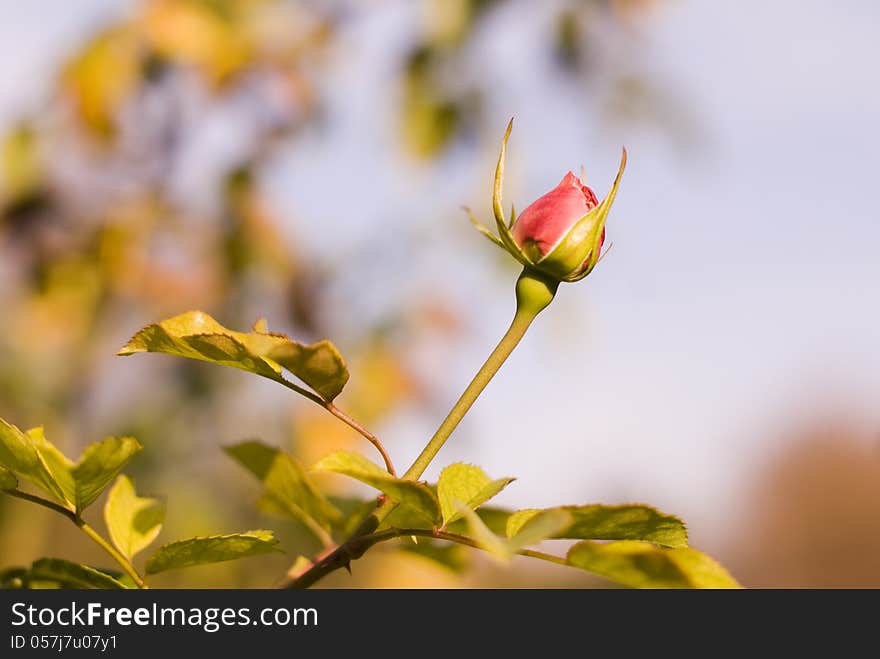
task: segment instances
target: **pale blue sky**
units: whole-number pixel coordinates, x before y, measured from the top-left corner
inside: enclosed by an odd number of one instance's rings
[[[606,193],[623,142],[631,160],[608,227],[614,250],[587,281],[562,288],[557,301],[444,452],[442,463],[463,458],[480,463],[492,474],[521,477],[503,496],[510,505],[607,500],[645,500],[684,516],[703,547],[722,547],[726,526],[717,519],[738,515],[755,469],[784,448],[772,442],[788,429],[836,415],[850,415],[876,443],[880,434],[880,351],[877,338],[880,225],[876,200],[880,153],[880,41],[876,37],[880,6],[868,0],[751,2],[674,2],[648,25],[645,60],[673,84],[704,132],[703,148],[684,155],[654,130],[599,125],[578,107],[582,100],[548,75],[517,9],[495,15],[474,57],[499,77],[488,108],[494,133],[483,135],[479,153],[462,150],[432,168],[415,168],[397,154],[381,150],[395,130],[388,93],[399,34],[414,17],[404,2],[379,3],[386,8],[346,30],[344,38],[361,56],[337,69],[325,93],[348,103],[329,118],[333,138],[315,134],[284,157],[298,172],[294,180],[272,181],[278,204],[319,227],[349,230],[353,246],[376,230],[377,224],[431,236],[420,253],[392,254],[402,269],[400,291],[410,293],[435,284],[452,262],[461,266],[448,294],[479,309],[471,337],[458,353],[425,355],[425,364],[447,369],[443,390],[452,399],[509,321],[511,282],[479,264],[494,248],[481,238],[461,239],[466,224],[451,221],[463,201],[487,217],[492,162],[507,116],[517,116],[510,147],[507,198],[521,208],[583,162],[597,194]],[[132,3],[107,0],[35,0],[0,3],[0,122],[40,102],[49,75],[63,53],[104,18]],[[410,433],[431,431],[432,419],[402,418],[385,432],[400,451],[416,452]],[[317,249],[329,249],[328,233],[318,228],[303,235]],[[326,207],[339,199],[339,180],[357,212]]]

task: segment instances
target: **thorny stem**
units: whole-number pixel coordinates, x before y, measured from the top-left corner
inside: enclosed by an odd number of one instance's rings
[[[347,567],[350,561],[360,557],[370,548],[382,542],[401,537],[422,537],[449,541],[481,550],[480,545],[473,539],[462,535],[437,530],[406,528],[392,528],[380,532],[353,538],[340,548],[347,547],[344,554],[337,551],[326,553],[298,573],[289,574],[279,587],[293,589],[307,589],[325,576],[343,567]],[[535,558],[561,565],[569,565],[564,558],[534,550],[523,549],[515,552],[519,555]]]
[[[342,421],[361,435],[375,447],[380,454],[385,464],[387,470],[392,476],[396,476],[396,472],[390,457],[387,451],[377,436],[367,430],[364,426],[334,405],[332,402],[326,400],[312,392],[305,389],[291,382],[284,381],[281,383],[289,388],[312,401],[325,409],[331,414]]]
[[[117,550],[79,516],[74,512],[52,501],[15,489],[10,490],[2,490],[5,494],[34,503],[61,514],[82,530],[85,534],[103,549],[123,570],[134,582],[138,588],[143,589],[147,588],[146,584],[127,558]]]
[[[519,277],[516,287],[517,308],[510,327],[454,405],[425,447],[404,475],[405,479],[416,480],[421,476],[482,392],[518,344],[537,315],[552,302],[559,283],[527,268]],[[368,517],[348,540],[332,551],[326,551],[309,566],[298,572],[286,576],[278,586],[282,588],[307,588],[331,572],[349,565],[351,561],[358,558],[374,544],[382,540],[373,540],[382,535],[373,533],[395,508],[397,504],[391,501],[380,502],[376,510]]]

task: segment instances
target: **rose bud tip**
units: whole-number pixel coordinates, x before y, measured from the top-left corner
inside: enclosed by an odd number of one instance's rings
[[[590,187],[585,184],[585,171],[581,166],[581,179],[569,170],[556,187],[532,203],[517,217],[513,207],[509,224],[505,221],[501,202],[505,153],[513,122],[511,117],[504,135],[495,174],[493,197],[493,207],[498,233],[498,237],[476,221],[469,209],[465,209],[475,227],[488,238],[506,250],[529,270],[538,271],[559,281],[576,281],[583,278],[594,268],[600,257],[605,238],[605,223],[627,161],[627,150],[623,146],[619,169],[608,195],[600,202]]]

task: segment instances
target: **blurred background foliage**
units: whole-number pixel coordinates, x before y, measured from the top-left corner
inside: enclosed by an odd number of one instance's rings
[[[371,454],[360,437],[322,411],[253,376],[168,357],[152,356],[118,365],[113,352],[144,324],[194,308],[202,308],[231,328],[244,329],[262,315],[272,328],[302,340],[330,337],[345,353],[353,376],[340,405],[378,434],[414,415],[440,419],[451,394],[424,373],[426,344],[453,352],[476,311],[431,285],[401,286],[400,256],[426,237],[422,225],[354,231],[334,250],[314,249],[314,233],[343,234],[336,221],[359,209],[341,172],[338,199],[305,199],[292,210],[273,204],[272,187],[297,181],[326,141],[328,118],[357,112],[358,96],[329,89],[360,56],[345,35],[353,23],[383,17],[388,5],[380,0],[134,0],[123,18],[110,20],[66,56],[41,103],[5,128],[0,156],[0,416],[23,428],[38,425],[69,455],[103,435],[134,434],[146,447],[129,468],[141,492],[168,496],[168,519],[160,540],[258,527],[275,528],[289,554],[199,568],[156,578],[156,585],[250,587],[271,584],[299,553],[314,550],[308,535],[288,521],[261,519],[254,505],[259,487],[219,449],[221,444],[257,437],[290,450],[306,465],[332,450],[355,449]],[[549,93],[563,94],[589,119],[609,125],[647,126],[684,154],[703,148],[707,133],[693,104],[640,48],[656,17],[675,4],[648,0],[566,0],[526,3],[519,0],[413,0],[421,19],[394,53],[390,89],[396,134],[382,148],[399,152],[413,172],[413,187],[426,167],[449,174],[449,153],[473,160],[494,154],[508,110],[492,100],[510,91],[510,81],[484,62],[478,44],[501,26],[491,18],[504,11],[519,11],[519,36],[533,39],[555,72]],[[879,585],[877,541],[879,462],[845,423],[819,428],[794,426],[793,435],[811,440],[771,460],[743,514],[742,529],[756,539],[733,552],[732,572],[748,585]],[[334,573],[327,586],[601,586],[583,574],[521,562],[504,571],[459,547],[400,544],[404,552],[381,547],[355,566],[354,575]],[[0,497],[0,565],[25,564],[46,554],[103,565],[103,557],[62,518]],[[329,476],[324,484],[341,496],[352,495],[344,481]],[[488,198],[487,178],[469,185],[475,200]],[[442,240],[472,240],[464,229],[446,232]],[[500,255],[496,264],[507,279],[513,271]],[[346,209],[313,210],[342,202]],[[358,171],[367,182],[376,172]]]

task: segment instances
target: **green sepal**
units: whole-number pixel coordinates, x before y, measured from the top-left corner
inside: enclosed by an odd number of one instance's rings
[[[475,229],[496,245],[506,250],[504,243],[486,227],[476,219],[469,207],[462,207]]]
[[[512,128],[513,120],[511,118],[504,135],[495,173],[493,191],[493,210],[500,239],[505,249],[518,261],[525,266],[533,265],[531,261],[515,242],[508,224],[505,220],[502,204],[502,197],[504,166],[506,147]]]

